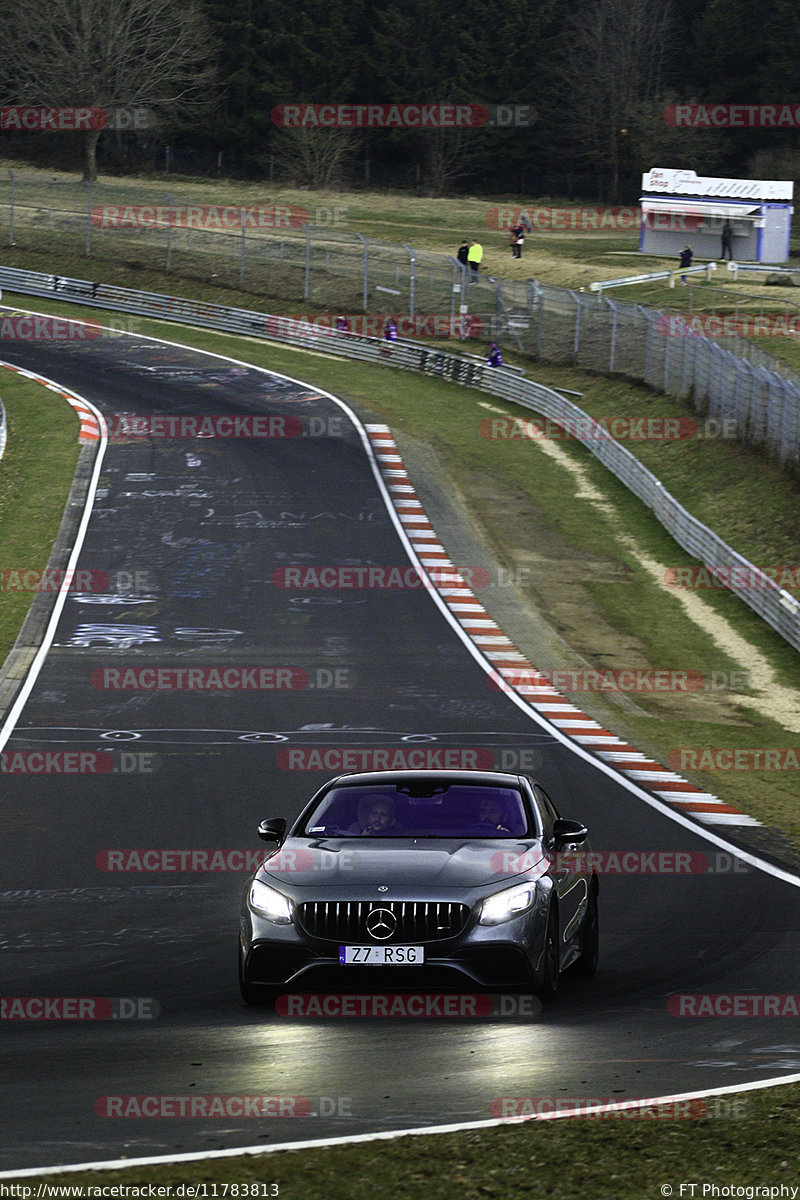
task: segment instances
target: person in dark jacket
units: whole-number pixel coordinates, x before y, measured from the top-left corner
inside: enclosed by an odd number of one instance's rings
[[[679,263],[679,268],[686,268],[691,267],[693,255],[693,253],[691,249],[687,244],[680,254]],[[685,287],[687,283],[686,275],[681,275],[681,282]]]
[[[525,233],[525,227],[521,222],[509,229],[509,239],[512,249],[512,256],[517,259],[521,259],[522,247],[524,243]]]
[[[457,259],[465,268],[468,264],[469,242],[465,237],[462,242],[457,252]]]
[[[492,367],[498,367],[502,365],[502,358],[500,350],[496,343],[491,343],[488,359],[488,364]]]
[[[733,259],[732,249],[733,227],[730,221],[726,219],[723,225],[721,233],[721,256],[724,261],[726,253],[729,260]]]

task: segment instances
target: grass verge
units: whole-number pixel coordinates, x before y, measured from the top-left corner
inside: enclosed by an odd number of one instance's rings
[[[237,1195],[275,1195],[287,1200],[437,1200],[546,1200],[641,1200],[664,1196],[678,1200],[716,1196],[793,1196],[791,1188],[797,1185],[796,1148],[800,1084],[695,1101],[677,1112],[695,1112],[693,1120],[623,1116],[537,1122],[474,1131],[296,1151],[98,1172],[74,1172],[46,1177],[48,1185],[83,1189],[69,1195],[92,1196],[91,1187],[198,1185],[197,1197]],[[776,1192],[724,1189],[755,1188],[776,1187]],[[28,1185],[38,1179],[34,1172],[26,1178]],[[258,1192],[243,1190],[259,1184]]]
[[[4,660],[16,639],[35,593],[13,571],[39,572],[46,567],[64,510],[78,459],[78,418],[63,399],[43,386],[7,370],[0,370],[0,392],[7,414],[8,440],[5,453],[0,462],[0,589],[2,596],[0,607],[0,660]]]

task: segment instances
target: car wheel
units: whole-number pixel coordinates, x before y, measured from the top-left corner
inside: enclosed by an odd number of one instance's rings
[[[557,992],[560,974],[560,954],[557,906],[552,902],[548,912],[543,959],[542,980],[539,990],[539,994],[542,999],[552,999]]]
[[[598,904],[598,891],[596,881],[591,882],[587,907],[582,927],[580,945],[581,949],[580,956],[576,964],[579,974],[588,979],[596,974],[599,954],[599,927]]]

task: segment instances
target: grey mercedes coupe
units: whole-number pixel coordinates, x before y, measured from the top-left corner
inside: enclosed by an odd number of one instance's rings
[[[278,845],[246,885],[241,909],[239,975],[242,998],[249,1004],[272,1002],[279,994],[342,991],[521,991],[552,999],[563,971],[572,966],[587,977],[595,974],[598,955],[598,886],[584,824],[562,818],[541,786],[524,775],[501,772],[428,770],[356,773],[337,776],[319,789],[288,832],[285,818],[266,819],[259,828],[261,838]]]

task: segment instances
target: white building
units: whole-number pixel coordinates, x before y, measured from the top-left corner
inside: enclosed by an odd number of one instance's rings
[[[694,171],[654,168],[642,176],[640,252],[675,258],[688,243],[697,259],[722,259],[722,229],[727,220],[732,226],[732,256],[735,261],[779,263],[788,261],[793,191],[793,182],[698,177]]]

